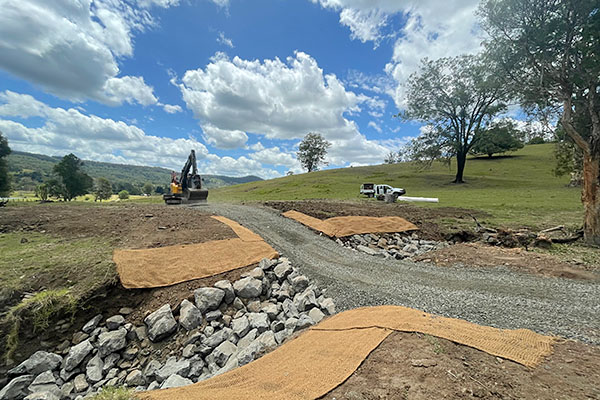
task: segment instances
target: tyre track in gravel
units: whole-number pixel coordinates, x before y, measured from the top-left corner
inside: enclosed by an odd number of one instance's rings
[[[437,267],[431,264],[381,258],[360,253],[343,247],[326,237],[320,236],[299,223],[281,216],[279,212],[262,206],[230,204],[211,204],[202,206],[196,206],[199,210],[225,216],[238,222],[259,234],[278,251],[321,287],[326,289],[327,296],[332,296],[339,311],[362,306],[390,304],[407,306],[436,314],[463,319],[500,328],[528,328],[540,333],[551,334],[600,345],[600,283],[557,278],[541,277],[517,272],[503,268]]]

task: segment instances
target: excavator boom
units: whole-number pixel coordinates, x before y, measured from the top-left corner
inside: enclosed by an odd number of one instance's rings
[[[207,201],[208,194],[208,190],[202,188],[202,179],[197,170],[197,164],[194,150],[192,150],[182,170],[178,183],[175,176],[173,176],[171,184],[171,192],[163,196],[163,198],[166,204],[180,204],[183,202],[189,202],[198,203]]]

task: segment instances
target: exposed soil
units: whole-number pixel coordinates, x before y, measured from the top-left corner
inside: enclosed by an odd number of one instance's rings
[[[87,206],[68,204],[49,204],[26,207],[8,207],[0,210],[0,233],[25,231],[43,233],[66,240],[96,237],[109,240],[113,248],[146,248],[211,241],[238,237],[228,226],[211,218],[208,214],[187,208],[173,206],[132,204],[123,205]],[[41,348],[51,348],[68,338],[95,314],[102,313],[105,318],[117,313],[121,307],[129,307],[135,310],[128,320],[140,325],[146,314],[167,303],[174,307],[184,298],[188,298],[195,288],[210,285],[220,279],[236,280],[247,268],[204,279],[187,282],[165,288],[128,290],[108,279],[105,284],[93,293],[88,293],[79,303],[81,308],[72,321],[53,324],[43,332],[34,332],[23,325],[19,339],[20,343],[14,358],[17,363]],[[35,278],[35,282],[23,282],[22,292],[15,292],[9,306],[18,303],[24,290],[34,292],[44,288],[61,288],[67,286],[74,276],[48,271]],[[10,326],[1,326],[2,336]],[[106,261],[89,259],[90,264]],[[210,257],[209,253],[198,257]]]
[[[543,363],[535,368],[528,368],[514,362],[496,357],[481,351],[443,339],[420,334],[394,332],[378,348],[374,350],[353,375],[341,385],[321,398],[324,399],[372,400],[397,399],[466,399],[471,398],[494,399],[600,399],[600,347],[567,341],[555,345],[553,354],[547,357]]]
[[[115,247],[130,248],[146,248],[166,246],[177,244],[199,243],[207,241],[224,239],[236,237],[235,233],[227,226],[196,210],[177,206],[131,204],[121,205],[91,206],[64,204],[46,204],[27,207],[7,207],[0,210],[0,232],[29,231],[45,233],[58,237],[69,238],[103,237],[113,239]]]
[[[487,215],[479,211],[451,207],[429,208],[400,203],[388,204],[380,202],[370,202],[366,203],[331,201],[318,200],[320,201],[271,201],[263,203],[267,206],[282,211],[295,210],[319,219],[323,219],[341,216],[371,216],[375,217],[394,216],[399,216],[417,225],[420,229],[419,236],[424,239],[431,240],[444,240],[454,233],[452,228],[441,226],[438,222],[441,218],[472,221],[471,215],[480,216]]]
[[[458,264],[477,267],[491,267],[504,266],[527,272],[545,276],[550,276],[575,279],[598,279],[598,275],[585,269],[590,267],[585,264],[571,264],[560,260],[554,256],[533,252],[520,248],[504,248],[491,246],[479,243],[460,243],[416,257],[417,261],[432,262],[439,266],[450,266]]]

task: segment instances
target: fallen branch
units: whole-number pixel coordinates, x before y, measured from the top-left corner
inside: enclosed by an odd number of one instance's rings
[[[557,231],[561,231],[565,229],[564,225],[560,225],[555,227],[542,230],[540,233],[547,233]]]
[[[551,239],[553,244],[554,243],[560,244],[563,243],[571,243],[576,241],[580,239],[584,236],[582,231],[577,231],[576,234],[569,237],[563,238],[555,238]]]

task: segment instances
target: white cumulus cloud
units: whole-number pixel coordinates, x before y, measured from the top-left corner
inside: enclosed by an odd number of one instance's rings
[[[217,43],[222,44],[231,48],[234,48],[234,45],[231,39],[226,37],[223,32],[219,32],[219,34],[217,38]]]
[[[135,32],[140,32],[155,24],[149,11],[150,6],[170,7],[178,4],[177,0],[142,0],[138,4],[112,0],[0,0],[0,67],[13,75],[40,86],[49,93],[75,101],[90,99],[113,105],[125,102],[136,102],[143,105],[155,104],[157,100],[151,87],[147,85],[142,77],[130,76],[119,76],[119,58],[133,56],[133,37]]]

